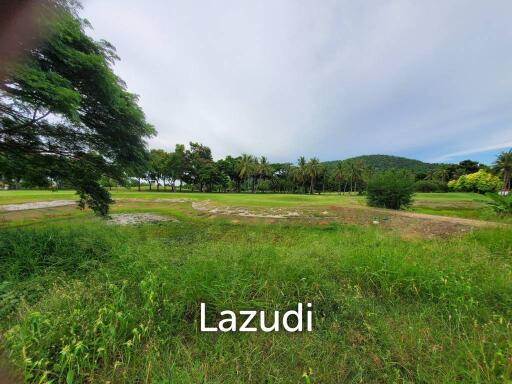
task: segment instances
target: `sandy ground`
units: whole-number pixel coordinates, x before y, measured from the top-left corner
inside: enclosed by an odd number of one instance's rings
[[[5,211],[17,211],[35,209],[58,207],[64,206],[75,205],[77,201],[69,200],[55,200],[51,201],[33,202],[28,203],[16,204],[0,205],[0,210]]]
[[[157,214],[147,213],[135,213],[131,214],[111,214],[107,222],[110,224],[121,225],[126,225],[157,222],[170,221],[178,222],[178,220],[174,218],[167,216]]]

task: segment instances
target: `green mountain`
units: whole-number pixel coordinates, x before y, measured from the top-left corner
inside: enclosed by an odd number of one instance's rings
[[[370,167],[376,170],[403,169],[407,169],[412,171],[415,173],[426,173],[438,167],[440,164],[426,163],[418,160],[395,156],[385,155],[364,155],[342,160],[344,162],[353,162],[355,161],[364,163],[368,167]],[[334,161],[328,161],[322,163],[329,168],[334,166],[339,160]]]

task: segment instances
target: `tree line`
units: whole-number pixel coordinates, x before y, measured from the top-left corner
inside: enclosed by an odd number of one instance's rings
[[[211,148],[202,144],[190,142],[188,148],[182,144],[177,144],[174,151],[168,152],[162,149],[153,149],[147,153],[143,161],[126,174],[125,185],[135,186],[140,190],[142,185],[152,190],[212,192],[252,192],[297,193],[310,194],[327,192],[350,193],[361,193],[366,190],[369,180],[382,171],[359,159],[322,163],[315,157],[308,159],[301,155],[295,163],[270,163],[266,157],[243,154],[235,157],[230,155],[217,161],[213,160]],[[429,172],[410,171],[415,181],[415,190],[425,192],[441,192],[453,189],[455,185],[461,185],[477,192],[487,192],[501,188],[510,190],[510,175],[512,164],[512,151],[502,153],[492,167],[470,160],[464,160],[457,164],[438,164]],[[481,190],[472,187],[464,180],[473,180],[481,186]],[[104,180],[103,185],[109,187],[117,185],[113,180]]]
[[[146,186],[151,190],[214,192],[252,192],[305,193],[312,194],[335,190],[341,193],[353,193],[361,191],[371,173],[371,169],[360,162],[340,162],[332,169],[322,164],[317,157],[307,159],[303,156],[299,157],[296,164],[288,163],[270,163],[266,157],[243,154],[235,157],[230,155],[216,161],[213,160],[211,149],[203,144],[190,142],[188,148],[182,144],[177,144],[174,151],[170,152],[160,149],[153,149],[147,153],[146,159],[126,173],[127,179],[125,183],[136,187],[140,190],[142,185]],[[104,180],[105,186],[114,186],[113,180]]]

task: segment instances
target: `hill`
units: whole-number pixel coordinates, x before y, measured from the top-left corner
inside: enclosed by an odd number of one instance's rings
[[[440,165],[438,164],[428,163],[413,159],[388,155],[364,155],[342,160],[344,162],[351,162],[358,161],[363,163],[367,166],[377,170],[400,169],[407,169],[412,171],[415,173],[426,173]],[[328,161],[322,163],[328,167],[333,167],[339,160],[334,161]]]

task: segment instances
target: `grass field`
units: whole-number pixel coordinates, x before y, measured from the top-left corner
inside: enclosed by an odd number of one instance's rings
[[[152,212],[177,218],[177,222],[150,223],[132,226],[115,226],[71,206],[0,213],[0,327],[4,358],[12,363],[17,374],[29,382],[194,383],[308,383],[302,373],[312,368],[311,383],[500,383],[512,381],[512,229],[507,225],[490,225],[498,219],[486,205],[486,198],[475,194],[418,194],[409,216],[365,208],[363,197],[331,194],[316,196],[262,194],[209,194],[140,192],[115,190],[113,213]],[[221,309],[287,310],[310,301],[314,307],[314,330],[309,333],[204,333],[199,331],[199,304],[204,301],[209,309],[208,322],[216,320]],[[1,191],[0,205],[49,200],[75,199],[73,192],[21,191]],[[448,221],[442,218],[425,219],[414,212],[484,220],[482,227],[471,221]],[[298,216],[279,218],[292,211]]]

